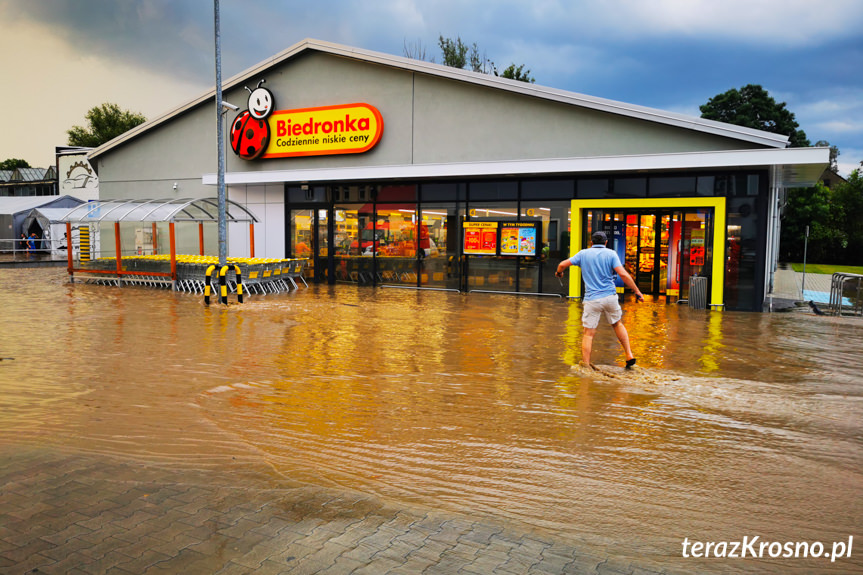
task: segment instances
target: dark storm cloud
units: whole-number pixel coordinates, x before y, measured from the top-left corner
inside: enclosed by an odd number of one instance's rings
[[[405,44],[420,42],[429,58],[440,60],[439,35],[473,43],[501,69],[512,63],[526,65],[539,84],[637,104],[699,115],[698,106],[716,94],[751,83],[762,84],[777,100],[786,101],[811,140],[826,139],[862,152],[863,85],[858,69],[863,53],[863,5],[857,0],[787,0],[781,3],[763,0],[726,0],[718,2],[687,0],[607,0],[599,3],[564,0],[378,0],[371,2],[340,0],[296,1],[278,0],[221,0],[222,68],[226,79],[308,37],[402,56]],[[9,30],[19,23],[35,24],[67,42],[76,56],[98,55],[134,69],[142,69],[206,86],[214,83],[213,0],[0,0],[0,16]]]
[[[7,25],[14,25],[17,20],[34,22],[47,28],[48,32],[65,40],[76,53],[92,54],[152,70],[162,70],[194,79],[212,75],[214,57],[212,46],[212,4],[192,0],[52,0],[29,2],[4,2],[3,15]]]

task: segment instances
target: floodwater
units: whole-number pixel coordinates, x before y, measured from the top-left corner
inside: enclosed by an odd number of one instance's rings
[[[33,443],[202,469],[248,463],[267,465],[276,476],[364,491],[398,503],[448,510],[565,537],[576,545],[595,546],[617,555],[679,562],[683,540],[729,543],[758,536],[762,542],[822,542],[826,548],[855,536],[850,559],[762,559],[756,568],[777,574],[793,569],[841,572],[863,571],[863,379],[861,375],[863,320],[800,313],[766,314],[697,311],[660,302],[625,303],[625,319],[641,369],[630,376],[609,366],[623,362],[611,329],[602,326],[594,343],[594,358],[610,375],[590,374],[578,369],[581,304],[553,298],[363,288],[314,286],[287,294],[253,297],[243,305],[205,307],[200,296],[139,288],[71,284],[60,269],[2,270],[0,274],[4,328],[0,334],[0,356],[16,358],[0,362],[0,441]],[[701,571],[735,570],[732,559],[701,563]]]

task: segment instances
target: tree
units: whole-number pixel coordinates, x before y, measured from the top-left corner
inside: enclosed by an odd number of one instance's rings
[[[451,67],[463,69],[467,63],[468,46],[458,37],[455,41],[449,38],[444,38],[441,34],[439,37],[439,45],[441,49],[443,57],[443,64]]]
[[[699,106],[703,118],[761,130],[788,136],[791,147],[806,147],[810,145],[804,131],[800,129],[794,115],[786,107],[786,102],[778,103],[759,85],[748,84],[739,90],[733,89],[713,97],[705,105]]]
[[[525,70],[525,64],[517,66],[513,63],[499,74],[493,61],[486,56],[485,52],[481,53],[477,44],[467,45],[458,36],[455,40],[439,35],[439,45],[442,52],[443,64],[452,67],[463,69],[469,64],[471,71],[485,73],[526,82],[534,83],[535,79],[530,76],[530,70]]]
[[[408,58],[426,61],[427,57],[426,49],[421,40],[419,39],[415,42],[408,43],[406,39],[404,42],[404,56]],[[433,57],[427,61],[434,62],[434,58]]]
[[[0,170],[14,170],[17,168],[27,168],[31,167],[27,161],[22,159],[11,158],[0,162]]]
[[[807,259],[811,262],[832,263],[831,257],[844,247],[845,239],[837,227],[834,207],[832,203],[832,191],[819,182],[814,187],[789,190],[780,233],[780,258],[784,261],[803,261],[806,228],[809,227],[809,235]]]
[[[838,173],[838,157],[840,154],[838,147],[831,145],[828,141],[824,140],[820,140],[815,143],[815,147],[829,147],[830,151],[830,165],[829,167],[832,172]]]
[[[68,145],[86,147],[97,147],[109,141],[140,124],[145,123],[146,119],[142,114],[120,109],[118,105],[111,103],[105,103],[89,110],[85,116],[88,123],[88,127],[73,126],[68,132]]]
[[[530,69],[524,70],[524,64],[517,66],[513,63],[502,72],[500,76],[505,78],[522,81],[530,83],[534,83],[535,79],[530,76]]]
[[[854,169],[846,181],[838,184],[833,192],[836,213],[837,225],[843,232],[847,239],[844,251],[843,263],[859,266],[863,252],[863,205],[863,175],[859,169]]]

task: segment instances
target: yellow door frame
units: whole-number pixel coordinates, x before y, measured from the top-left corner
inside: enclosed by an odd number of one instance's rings
[[[583,249],[582,240],[583,233],[582,228],[583,214],[584,210],[612,210],[617,211],[642,209],[651,210],[702,208],[712,208],[714,212],[714,219],[712,243],[712,273],[710,303],[710,307],[721,308],[724,304],[725,243],[726,221],[726,197],[698,197],[696,198],[665,198],[599,199],[572,200],[570,221],[571,225],[571,249],[570,257]],[[580,267],[570,266],[569,298],[582,298]]]

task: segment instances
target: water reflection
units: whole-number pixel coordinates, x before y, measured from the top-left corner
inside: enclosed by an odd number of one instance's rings
[[[345,485],[410,504],[488,515],[530,528],[552,530],[587,544],[613,546],[616,554],[679,556],[681,539],[732,540],[749,534],[780,541],[841,541],[854,534],[863,516],[858,500],[861,488],[863,388],[858,371],[863,332],[859,321],[802,315],[713,313],[657,303],[624,306],[634,351],[645,370],[631,376],[586,374],[574,368],[580,358],[581,305],[551,299],[342,287],[318,287],[232,306],[207,308],[194,296],[132,288],[119,289],[66,283],[65,273],[54,270],[0,271],[0,288],[7,298],[7,329],[0,333],[0,355],[17,358],[0,364],[0,440],[41,442],[201,468],[264,461],[277,473],[326,485]],[[602,327],[593,344],[597,364],[622,364],[620,347],[610,328]],[[762,567],[782,573],[787,564],[772,563]]]

